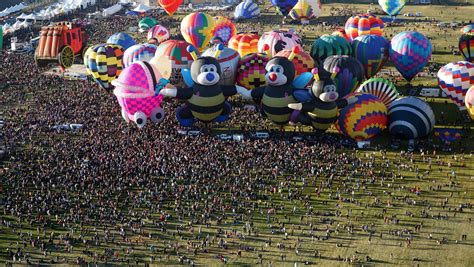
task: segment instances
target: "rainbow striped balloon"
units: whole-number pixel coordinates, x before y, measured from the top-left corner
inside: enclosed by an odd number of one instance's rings
[[[180,29],[182,35],[186,42],[191,44],[201,52],[203,51],[213,37],[213,34],[215,26],[215,21],[213,17],[205,13],[197,12],[187,15],[181,22]]]
[[[240,55],[242,57],[243,57],[248,54],[255,53],[257,53],[258,49],[258,43],[260,38],[259,35],[255,34],[249,34],[243,33],[245,34],[238,34],[232,37],[229,41],[228,47],[233,49],[237,51]]]
[[[458,43],[460,52],[461,52],[467,62],[468,61],[474,64],[474,32],[470,32],[470,33],[463,34],[460,38]]]
[[[378,0],[378,2],[383,11],[387,13],[387,14],[391,16],[397,16],[406,4],[406,0]]]
[[[358,141],[366,140],[374,137],[383,131],[387,125],[387,108],[381,100],[370,94],[354,93],[344,97],[348,99],[353,97],[357,97],[357,101],[341,109],[339,117],[335,127],[344,135]]]
[[[421,33],[414,31],[406,31],[398,34],[392,39],[389,52],[391,60],[397,69],[407,81],[411,81],[426,65],[431,58],[432,48],[431,42]]]
[[[346,21],[345,27],[345,31],[349,39],[352,41],[359,36],[371,34],[382,36],[383,34],[384,24],[380,18],[371,14],[358,14],[360,15],[353,16]]]

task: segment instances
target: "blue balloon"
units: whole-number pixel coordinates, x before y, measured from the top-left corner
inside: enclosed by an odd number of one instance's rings
[[[127,33],[121,32],[119,32],[112,35],[107,39],[107,43],[110,44],[114,44],[119,45],[125,50],[132,46],[136,44],[135,40],[129,35]]]
[[[257,4],[256,4],[251,0],[246,0],[237,5],[237,6],[234,12],[234,15],[235,19],[248,19],[252,18],[257,17],[260,15],[260,9]]]
[[[391,135],[401,138],[408,139],[415,139],[427,136],[433,129],[435,124],[435,116],[433,111],[429,105],[424,101],[416,97],[410,97],[400,98],[391,103],[389,107],[389,130]]]
[[[388,40],[381,36],[373,35],[362,35],[353,40],[352,45],[353,56],[362,63],[364,67],[365,73],[366,78],[368,79],[374,76],[384,65],[388,59],[389,53],[389,44]]]
[[[389,15],[394,16],[398,15],[405,5],[407,1],[405,0],[378,0],[378,2],[382,9]]]
[[[276,7],[277,7],[278,11],[284,16],[287,16],[293,7],[297,4],[298,0],[271,0],[272,5]]]

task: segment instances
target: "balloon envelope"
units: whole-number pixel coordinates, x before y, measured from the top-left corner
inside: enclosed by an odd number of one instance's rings
[[[397,69],[407,81],[411,81],[426,65],[431,58],[432,48],[431,42],[421,33],[414,31],[408,31],[406,32],[402,32],[396,35],[391,41],[389,53],[391,60]]]
[[[159,45],[155,53],[155,56],[152,61],[156,58],[165,58],[171,61],[172,72],[171,73],[170,82],[177,87],[183,87],[185,86],[181,72],[185,68],[190,68],[193,61],[191,54],[187,52],[187,48],[189,45],[187,42],[175,40],[168,40]]]
[[[351,41],[359,36],[371,34],[377,35],[381,36],[383,33],[384,25],[381,19],[375,15],[369,14],[362,14],[353,16],[347,20],[345,26],[345,30],[347,35]]]
[[[181,33],[186,42],[191,44],[201,52],[209,43],[209,42],[213,37],[213,33],[215,25],[215,22],[213,17],[205,13],[197,12],[188,15],[181,21],[181,25],[180,27]]]
[[[360,86],[356,91],[357,92],[371,94],[379,98],[387,107],[394,101],[399,98],[399,93],[397,89],[394,84],[390,81],[382,78],[371,78],[362,84]]]
[[[316,63],[320,64],[328,57],[334,55],[352,55],[352,48],[350,43],[345,39],[343,37],[331,35],[324,35],[314,41],[312,45],[310,53],[312,57]]]
[[[260,15],[260,9],[256,3],[255,3],[251,0],[245,0],[236,6],[236,8],[234,12],[234,18],[237,19],[249,19],[257,17]]]
[[[383,67],[386,62],[388,58],[389,50],[389,43],[384,37],[375,35],[364,35],[358,37],[352,42],[352,46],[353,56],[363,64],[365,72],[366,79],[373,76]]]
[[[237,76],[236,80],[238,85],[242,86],[250,90],[255,88],[262,87],[267,85],[265,78],[266,71],[265,69],[266,65],[270,59],[266,54],[260,53],[253,53],[245,56],[241,58],[238,65]]]
[[[406,0],[378,0],[378,2],[380,6],[384,12],[391,16],[395,16],[398,15],[405,5],[406,4]]]
[[[467,92],[470,87],[474,85],[474,64],[469,62],[463,61],[454,63],[450,63],[442,67],[438,72],[438,79],[439,85],[445,94],[458,106],[460,110],[466,110],[465,101],[465,97]]]
[[[170,39],[170,32],[164,27],[160,25],[156,25],[152,27],[151,27],[148,32],[147,35],[147,39],[149,43],[152,43],[157,45],[169,39]]]
[[[276,55],[279,52],[283,50],[290,50],[294,47],[302,45],[302,41],[300,37],[292,31],[286,31],[274,30],[269,32],[265,32],[260,38],[258,42],[258,53],[267,53],[264,50],[265,45],[268,45],[270,50],[269,51],[272,56]]]
[[[149,29],[158,24],[157,20],[151,17],[146,17],[141,20],[140,20],[138,25],[140,29],[140,30],[145,31],[149,30]]]
[[[89,48],[85,54],[84,60],[88,74],[90,74],[95,82],[104,89],[109,90],[113,89],[112,81],[116,79],[119,76],[123,69],[122,60],[124,52],[123,48],[121,46],[113,44],[99,44]]]
[[[126,50],[125,51],[123,58],[123,67],[125,68],[129,66],[134,62],[140,61],[144,61],[149,62],[154,56],[157,48],[158,47],[152,44],[138,44],[133,46],[132,46]]]
[[[287,16],[292,8],[297,4],[298,0],[271,0],[272,5],[276,7],[278,12],[284,16]]]
[[[331,56],[325,59],[323,66],[324,70],[328,72],[332,72],[336,67],[340,69],[334,80],[340,98],[344,97],[355,90],[361,83],[364,79],[364,69],[361,63],[356,59],[350,56],[344,56],[337,55],[335,56]]]
[[[311,20],[309,19],[318,18],[321,14],[321,4],[320,0],[299,0],[296,5],[292,8],[289,14],[292,19],[297,20],[304,22]]]
[[[435,123],[435,116],[433,111],[429,105],[424,101],[416,97],[410,96],[411,97],[406,97],[395,100],[389,107],[389,130],[390,134],[398,138],[411,139],[415,139],[425,137],[433,130]]]
[[[159,2],[160,6],[164,9],[167,14],[171,16],[175,13],[181,4],[182,4],[183,0],[159,0]]]
[[[259,39],[260,37],[256,34],[241,33],[236,35],[232,37],[229,41],[228,47],[233,49],[237,51],[240,55],[242,57],[248,54],[255,53],[258,51],[258,45]]]
[[[468,112],[472,120],[474,120],[474,86],[472,86],[468,91],[466,94],[465,99],[465,104]]]
[[[232,37],[237,34],[236,33],[236,29],[235,25],[231,20],[226,17],[222,16],[219,16],[215,17],[215,26],[213,34],[213,37],[218,38],[225,45],[227,45],[231,37]]]
[[[311,72],[311,71],[315,66],[314,62],[310,55],[301,49],[294,57],[292,61],[293,64],[295,68],[295,77],[297,77],[301,74],[305,72]],[[277,53],[275,56],[279,56],[288,58],[292,54],[292,50],[286,50],[286,49]]]
[[[135,40],[129,35],[128,34],[123,32],[119,32],[112,35],[107,39],[107,43],[110,44],[115,44],[120,46],[125,50],[132,46],[136,44]]]
[[[472,33],[463,34],[459,39],[459,49],[465,60],[474,63],[474,32]]]

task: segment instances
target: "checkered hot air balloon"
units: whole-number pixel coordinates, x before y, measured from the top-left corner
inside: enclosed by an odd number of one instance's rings
[[[194,12],[186,16],[181,22],[180,27],[181,33],[185,41],[191,44],[195,47],[201,52],[203,51],[213,37],[213,34],[215,25],[215,21],[213,17],[205,13],[199,12]]]
[[[455,63],[450,63],[442,67],[438,72],[438,79],[439,85],[445,94],[457,105],[460,110],[466,110],[465,101],[465,97],[467,92],[470,87],[474,85],[474,64],[466,61],[460,61]]]
[[[184,82],[181,70],[186,68],[190,68],[191,64],[194,60],[190,53],[187,51],[188,43],[183,41],[175,40],[168,40],[159,45],[156,50],[154,58],[158,58],[163,57],[171,60],[172,67],[172,71],[170,79],[171,83],[177,87],[184,87],[186,86]]]
[[[352,41],[359,36],[371,34],[381,36],[383,35],[384,25],[381,19],[375,15],[369,14],[358,14],[360,15],[353,16],[346,21],[345,28],[346,33],[350,40]]]
[[[238,65],[236,81],[238,85],[245,87],[247,89],[251,90],[255,88],[262,87],[267,85],[265,78],[266,71],[265,69],[266,65],[270,59],[267,54],[259,53],[253,53],[245,56],[241,58]]]
[[[310,52],[311,56],[316,63],[321,64],[328,57],[334,55],[352,55],[352,48],[350,43],[344,38],[339,36],[329,35],[324,35],[314,41],[311,48]]]
[[[161,43],[170,39],[170,32],[164,27],[160,25],[156,25],[152,27],[151,27],[148,32],[147,35],[147,39],[149,43],[155,44],[157,45]]]
[[[226,17],[222,16],[218,16],[214,18],[215,20],[215,26],[214,30],[213,35],[214,38],[218,38],[224,45],[227,45],[230,39],[235,35],[236,35],[236,29],[235,25],[231,20]]]
[[[113,89],[112,81],[118,77],[122,71],[123,67],[122,62],[124,51],[122,47],[118,45],[112,44],[99,44],[89,48],[86,52],[84,58],[84,63],[86,67],[87,73],[92,76],[93,80],[101,87],[104,89],[109,90]]]
[[[397,69],[407,81],[411,81],[426,65],[431,58],[432,50],[431,42],[421,33],[414,31],[407,31],[397,34],[391,41],[389,55],[391,60]]]
[[[356,91],[357,92],[371,94],[379,98],[387,107],[394,101],[399,98],[399,93],[395,85],[391,81],[381,78],[371,78],[363,83]]]
[[[294,47],[302,45],[302,40],[297,34],[292,31],[288,31],[272,30],[274,31],[265,32],[260,38],[258,42],[258,53],[267,53],[264,48],[268,44],[270,56],[274,56],[279,52],[283,50],[290,50]]]
[[[295,77],[297,77],[301,74],[305,72],[311,72],[311,71],[315,66],[314,62],[310,55],[301,49],[300,49],[296,55],[293,58],[292,62],[295,68]],[[286,49],[277,53],[275,56],[279,56],[289,58],[292,53],[292,50],[286,50]]]
[[[239,52],[240,56],[242,57],[248,54],[254,53],[258,53],[258,49],[259,35],[251,33],[241,33],[234,36],[229,40],[228,47],[233,49]]]
[[[380,6],[384,12],[391,16],[397,16],[406,4],[406,0],[378,0],[378,2]]]
[[[134,62],[140,61],[144,61],[149,62],[154,56],[157,48],[158,47],[152,44],[139,44],[130,47],[124,52],[123,61],[123,67],[125,68],[132,64]]]
[[[460,38],[458,43],[459,49],[465,60],[474,63],[474,32],[467,32],[469,33],[462,34]]]
[[[361,62],[364,67],[366,79],[375,75],[385,64],[388,59],[389,51],[389,43],[384,37],[370,34],[372,35],[365,35],[357,37],[352,43],[352,49],[354,57]]]
[[[388,113],[389,115],[389,131],[392,136],[405,139],[413,139],[422,138],[428,135],[433,130],[435,123],[435,116],[433,111],[427,103],[419,98],[410,96],[411,97],[406,97],[395,100],[389,107]]]
[[[351,104],[340,110],[340,114],[337,122],[336,123],[336,128],[344,135],[358,141],[370,139],[381,133],[387,127],[387,108],[381,100],[370,94],[354,93],[344,97],[347,99],[354,97],[358,97],[355,103]]]

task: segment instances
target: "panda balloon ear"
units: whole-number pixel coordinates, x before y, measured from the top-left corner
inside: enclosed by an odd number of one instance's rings
[[[190,45],[189,45],[186,50],[188,51],[186,52],[189,52],[194,60],[197,60],[198,58],[196,51],[196,48],[194,46]]]
[[[291,61],[293,60],[296,55],[300,52],[300,47],[298,46],[294,46],[296,47],[293,47],[292,51],[289,57],[287,58]]]

